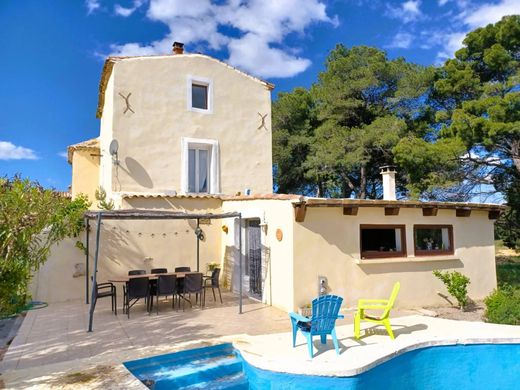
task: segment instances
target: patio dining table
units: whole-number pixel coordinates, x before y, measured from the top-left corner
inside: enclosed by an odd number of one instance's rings
[[[134,278],[141,278],[146,277],[152,280],[158,279],[159,276],[168,275],[175,275],[178,279],[182,279],[184,278],[186,274],[190,274],[201,273],[199,272],[166,272],[168,273],[149,274],[145,274],[125,276],[115,277],[108,279],[109,282],[116,283],[125,283]]]
[[[139,278],[147,278],[151,281],[153,280],[157,280],[159,276],[170,275],[175,275],[177,279],[184,279],[187,274],[195,274],[200,272],[193,271],[191,272],[178,272],[156,273],[152,274],[152,273],[147,274],[133,275],[124,276],[108,279],[109,282],[116,283],[127,283],[130,279]],[[179,294],[180,297],[191,304],[191,301],[186,298],[181,294]]]

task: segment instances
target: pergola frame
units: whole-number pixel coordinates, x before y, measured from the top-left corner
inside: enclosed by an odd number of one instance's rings
[[[96,230],[96,236],[94,260],[94,267],[91,284],[91,293],[88,332],[92,332],[94,311],[96,302],[96,292],[94,287],[97,283],[97,276],[99,255],[100,233],[101,222],[103,219],[112,220],[196,220],[198,229],[201,219],[214,219],[239,218],[239,229],[241,229],[242,223],[242,216],[240,212],[231,212],[218,214],[208,213],[188,213],[165,210],[154,210],[132,209],[130,210],[113,210],[89,211],[84,214],[86,230],[86,243],[85,247],[86,263],[85,281],[86,283],[86,304],[89,304],[89,239],[90,221],[95,219],[97,223]],[[242,235],[240,232],[239,237],[239,305],[239,314],[242,314],[242,288],[243,271],[242,246]],[[199,271],[200,260],[199,257],[199,250],[200,240],[197,235],[197,271]]]

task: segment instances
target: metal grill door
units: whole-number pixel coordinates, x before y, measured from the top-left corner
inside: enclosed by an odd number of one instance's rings
[[[262,299],[262,264],[261,241],[261,235],[260,220],[255,219],[253,220],[248,220],[247,224],[247,257],[249,276],[249,295],[258,299]]]

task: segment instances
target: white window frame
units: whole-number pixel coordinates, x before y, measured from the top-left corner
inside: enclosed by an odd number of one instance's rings
[[[187,110],[189,111],[206,114],[213,114],[213,81],[210,79],[196,76],[188,75],[187,78]],[[207,109],[203,109],[197,108],[192,106],[192,84],[202,85],[207,87]]]
[[[208,171],[209,175],[208,192],[210,194],[216,194],[220,193],[220,181],[219,158],[219,145],[217,140],[191,138],[181,137],[181,154],[182,158],[181,169],[181,188],[183,193],[189,193],[189,148],[201,149],[205,149],[209,151],[209,167]]]

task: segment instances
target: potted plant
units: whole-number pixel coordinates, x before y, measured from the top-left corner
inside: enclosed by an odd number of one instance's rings
[[[307,303],[298,308],[298,313],[303,316],[307,317],[311,317],[312,315],[312,305],[309,303]]]
[[[220,267],[220,263],[214,262],[209,262],[211,263],[207,263],[207,272],[210,273],[215,269]]]

